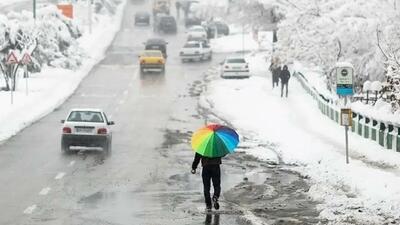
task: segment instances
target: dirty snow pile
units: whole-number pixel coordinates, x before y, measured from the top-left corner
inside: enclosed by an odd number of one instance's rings
[[[42,64],[41,71],[30,75],[29,79],[24,79],[21,73],[18,73],[16,90],[13,94],[13,101],[11,105],[11,91],[0,91],[0,102],[2,106],[0,112],[0,141],[8,138],[38,119],[42,117],[64,102],[66,98],[72,94],[80,82],[103,57],[107,48],[120,28],[125,0],[106,0],[107,4],[94,5],[92,34],[88,32],[88,28],[81,19],[87,17],[87,10],[76,10],[73,22],[63,16],[52,6],[39,10],[35,29],[34,23],[27,12],[17,13],[10,13],[6,16],[1,16],[0,24],[4,29],[0,29],[0,42],[5,43],[10,46],[15,45],[22,38],[29,36],[24,34],[34,34],[38,41],[37,53],[33,55],[34,60]],[[5,86],[4,80],[1,76],[0,86]],[[78,1],[76,8],[82,7]]]
[[[245,151],[262,159],[275,162],[279,157],[286,164],[297,165],[296,170],[308,178],[311,186],[308,194],[315,200],[319,202],[320,220],[329,220],[329,224],[374,224],[399,223],[400,212],[398,209],[400,205],[400,180],[398,176],[400,172],[400,154],[390,151],[385,151],[377,144],[364,139],[356,135],[350,134],[350,164],[346,166],[344,150],[344,129],[328,119],[318,111],[318,107],[312,98],[303,89],[296,79],[292,78],[289,84],[289,98],[281,98],[279,88],[272,89],[271,77],[264,62],[269,55],[258,54],[248,57],[251,72],[254,76],[249,79],[241,80],[226,80],[215,77],[201,97],[200,104],[213,112],[222,119],[231,123],[239,132]],[[268,146],[263,148],[258,146]]]

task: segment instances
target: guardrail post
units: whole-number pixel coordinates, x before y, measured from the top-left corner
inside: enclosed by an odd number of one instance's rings
[[[351,130],[354,134],[356,132],[357,122],[357,114],[353,112],[352,115],[352,125]]]
[[[363,129],[364,119],[362,115],[358,115],[358,120],[357,133],[358,135],[363,136]]]
[[[372,121],[371,134],[371,140],[376,141],[377,141],[377,134],[378,122],[375,120]]]
[[[395,128],[397,129],[396,142],[396,151],[399,152],[400,152],[400,135],[399,137],[400,131],[400,127]]]
[[[394,136],[392,132],[394,131],[394,126],[392,124],[388,124],[388,126],[386,127],[388,127],[386,135],[386,147],[387,149],[391,149],[392,151],[393,147],[393,138]]]
[[[371,127],[370,126],[370,122],[371,122],[369,118],[365,117],[364,123],[365,121],[364,128],[364,138],[369,139],[370,137],[370,131]]]
[[[380,122],[378,136],[379,137],[378,140],[379,145],[383,146],[384,148],[385,146],[385,131],[386,127],[384,123]]]
[[[335,122],[338,123],[339,123],[339,112],[335,110]]]

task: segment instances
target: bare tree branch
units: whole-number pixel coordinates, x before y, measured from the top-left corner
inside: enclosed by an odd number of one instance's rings
[[[377,43],[377,45],[379,48],[381,52],[387,61],[388,59],[389,61],[389,57],[388,56],[383,49],[381,45],[381,42],[379,34],[380,32],[378,26],[376,29]]]
[[[336,62],[337,60],[338,62],[341,57],[342,53],[342,46],[341,42],[339,38],[336,38],[339,49],[337,56]]]

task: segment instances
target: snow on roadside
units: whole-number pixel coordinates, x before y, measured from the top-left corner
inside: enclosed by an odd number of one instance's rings
[[[217,79],[211,82],[201,98],[201,105],[211,110],[217,115],[233,124],[238,129],[240,133],[245,135],[249,132],[263,142],[270,143],[279,154],[284,163],[294,164],[298,165],[297,170],[310,178],[311,187],[309,191],[310,196],[316,200],[320,201],[321,219],[328,219],[333,224],[381,224],[393,222],[400,216],[398,209],[400,205],[400,168],[400,154],[384,150],[378,145],[353,134],[350,135],[351,165],[345,165],[344,146],[344,129],[321,114],[314,100],[304,91],[299,83],[293,78],[290,83],[289,98],[280,98],[280,89],[272,89],[272,83],[265,65],[259,64],[256,68],[250,68],[258,75],[246,80],[225,80]],[[249,154],[263,155],[271,159],[271,150],[267,148],[250,148]],[[248,59],[261,61],[266,55],[259,54]]]
[[[104,15],[97,17],[98,21],[94,24],[92,34],[87,34],[78,39],[79,44],[84,50],[89,57],[84,60],[81,67],[76,71],[54,68],[44,68],[40,74],[33,75],[29,80],[29,95],[25,96],[25,81],[21,79],[17,90],[14,94],[14,105],[10,104],[10,92],[1,92],[0,97],[0,102],[4,107],[0,112],[0,141],[4,140],[14,135],[22,129],[49,113],[64,102],[75,90],[81,81],[90,71],[104,56],[106,49],[112,41],[116,33],[119,31],[122,20],[124,6],[127,1],[123,1],[119,6],[116,14],[112,18]]]
[[[236,34],[227,36],[223,36],[216,39],[211,39],[211,41],[210,41],[213,52],[220,53],[231,52],[250,51],[258,50],[259,48],[258,43],[252,38],[251,34],[245,33],[243,36],[240,32],[240,34]]]
[[[392,124],[400,127],[400,112],[392,112],[392,107],[390,103],[386,102],[381,99],[377,101],[375,105],[367,105],[360,101],[352,102],[351,107],[353,111],[359,113],[364,116],[383,122]],[[310,86],[316,90],[326,98],[334,102],[332,103],[337,103],[339,98],[336,94],[331,92],[327,89],[326,80],[321,70],[317,68],[311,69],[296,61],[293,66],[293,70],[296,71],[301,72],[308,82]],[[331,105],[335,108],[339,107],[336,105]],[[372,92],[370,95],[373,96]]]

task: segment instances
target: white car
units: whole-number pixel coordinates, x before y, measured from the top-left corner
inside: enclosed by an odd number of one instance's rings
[[[187,34],[187,40],[189,40],[197,38],[207,38],[207,33],[205,29],[201,26],[192,26],[192,27],[188,29]]]
[[[62,126],[61,146],[61,150],[65,153],[69,151],[71,146],[80,147],[101,147],[103,151],[107,153],[111,152],[112,142],[112,132],[110,128],[111,125],[114,125],[114,122],[107,119],[106,114],[102,110],[98,109],[72,109],[68,114],[65,120],[61,120]]]
[[[207,42],[199,41],[188,41],[183,47],[180,52],[180,57],[182,61],[183,62],[193,60],[211,60],[212,58],[212,52],[211,48],[208,44]]]
[[[244,58],[245,57],[239,56],[230,56],[225,59],[223,63],[221,63],[222,67],[221,76],[223,78],[249,78],[250,76],[249,68],[248,64]]]

